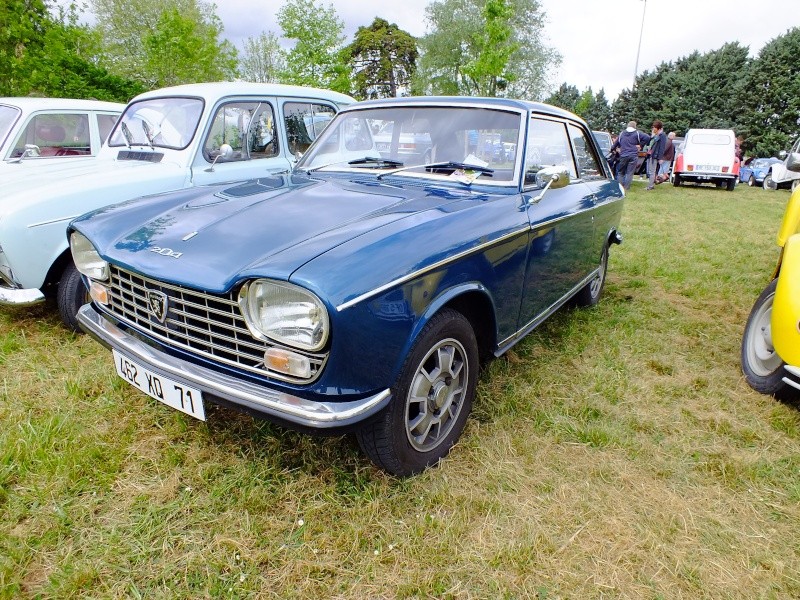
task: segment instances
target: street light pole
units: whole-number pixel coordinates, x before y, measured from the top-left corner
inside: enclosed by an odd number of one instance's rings
[[[632,90],[636,88],[636,78],[638,74],[638,66],[642,40],[646,9],[646,4],[647,0],[643,0],[644,4],[640,31],[640,35],[636,58]]]

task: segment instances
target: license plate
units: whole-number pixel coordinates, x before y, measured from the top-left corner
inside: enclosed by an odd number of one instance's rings
[[[138,389],[153,398],[177,410],[203,421],[206,421],[201,391],[174,381],[162,375],[154,373],[137,362],[112,349],[116,369],[119,376]]]
[[[716,172],[721,170],[722,169],[718,166],[710,165],[699,165],[695,168],[700,171],[707,171]]]

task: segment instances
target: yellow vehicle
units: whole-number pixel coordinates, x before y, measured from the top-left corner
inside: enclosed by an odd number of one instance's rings
[[[752,309],[745,328],[742,344],[741,355],[742,370],[749,385],[758,392],[783,397],[792,394],[800,394],[800,187],[797,187],[790,197],[777,238],[781,251],[777,266],[771,281],[757,299]],[[786,165],[791,171],[800,172],[800,150],[787,157]]]

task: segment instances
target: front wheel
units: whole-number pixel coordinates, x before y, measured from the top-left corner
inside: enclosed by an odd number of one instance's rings
[[[478,358],[477,342],[471,325],[463,315],[451,309],[444,309],[426,324],[406,359],[397,381],[392,389],[393,397],[388,407],[375,419],[358,430],[356,435],[360,446],[367,456],[379,467],[394,475],[405,476],[416,474],[437,463],[447,455],[462,433],[471,408],[477,384]]]
[[[62,321],[66,327],[76,332],[81,332],[77,319],[77,312],[82,306],[90,301],[88,291],[84,284],[79,272],[73,263],[71,261],[64,270],[58,284],[57,293],[57,302],[58,308]]]
[[[749,316],[743,336],[741,352],[741,363],[743,373],[748,384],[756,391],[764,394],[775,395],[784,392],[789,386],[783,380],[784,363],[773,347],[771,332],[771,319],[773,303],[778,279],[776,278],[765,288],[756,301]]]
[[[770,171],[765,177],[762,185],[763,189],[772,191],[777,190],[777,185],[774,181]]]
[[[748,180],[748,186],[753,187],[756,185],[756,180],[753,174],[751,174]]]

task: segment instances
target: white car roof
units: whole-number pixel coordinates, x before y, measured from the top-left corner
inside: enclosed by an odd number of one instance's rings
[[[284,97],[312,97],[331,101],[339,105],[348,105],[357,101],[353,98],[344,94],[324,89],[309,87],[280,84],[244,82],[239,81],[235,82],[219,82],[188,84],[157,89],[140,94],[131,100],[132,102],[148,98],[180,95],[201,97],[212,103],[222,98],[234,95],[268,95]]]
[[[25,113],[41,110],[97,110],[110,111],[120,113],[126,104],[118,103],[94,100],[89,100],[66,98],[10,97],[0,97],[0,105],[5,105],[17,107]]]

